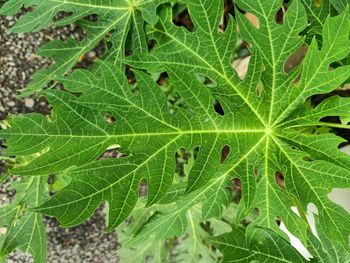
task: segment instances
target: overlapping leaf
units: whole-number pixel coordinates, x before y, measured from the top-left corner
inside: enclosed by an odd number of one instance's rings
[[[68,1],[58,0],[50,0],[46,1],[36,0],[11,0],[6,2],[0,10],[0,15],[13,15],[17,13],[22,6],[27,7],[35,6],[34,10],[20,17],[16,25],[12,28],[12,32],[27,32],[38,31],[50,25],[64,25],[78,21],[77,24],[85,30],[86,36],[82,41],[78,41],[71,39],[65,42],[57,40],[47,43],[38,50],[39,55],[52,58],[55,62],[51,67],[36,72],[32,77],[32,81],[26,88],[22,95],[23,96],[39,91],[57,76],[62,76],[69,72],[77,63],[82,56],[94,48],[102,39],[107,47],[107,42],[112,43],[113,47],[107,52],[106,57],[115,63],[119,63],[119,59],[124,57],[126,40],[129,36],[132,45],[131,47],[134,53],[139,53],[147,50],[144,28],[145,21],[153,25],[157,20],[156,9],[164,0],[148,1],[141,0],[139,1],[88,1],[72,0]],[[54,16],[63,11],[70,15],[69,16],[54,22]],[[93,14],[98,15],[98,21],[92,22],[82,18]]]
[[[116,229],[119,241],[121,242],[122,246],[117,252],[120,261],[131,261],[137,263],[142,263],[147,261],[154,262],[187,262],[192,263],[204,261],[207,262],[217,262],[221,255],[217,250],[213,248],[208,239],[213,234],[217,235],[231,230],[231,227],[225,222],[219,219],[212,220],[210,226],[211,234],[200,225],[201,219],[200,207],[194,207],[187,212],[187,216],[189,223],[184,235],[172,238],[161,240],[150,240],[149,237],[137,236],[137,233],[142,229],[144,224],[161,210],[167,209],[161,206],[155,206],[153,207],[137,207],[133,212],[129,220],[122,224]]]
[[[312,32],[318,34],[322,34],[322,30],[324,25],[324,23],[327,17],[328,16],[334,13],[332,6],[331,0],[314,1],[312,0],[303,0],[301,1],[304,5],[310,22],[310,28]]]
[[[244,230],[239,228],[236,228],[230,233],[218,237],[213,240],[213,243],[218,246],[224,255],[224,262],[250,262],[254,261],[261,262],[299,262],[297,263],[307,262],[287,241],[277,236],[273,233],[267,230],[259,229],[255,230],[255,234],[259,240],[259,243],[250,244],[246,241]]]
[[[220,163],[220,150],[226,144],[241,150],[235,152],[235,159],[238,160],[258,142],[262,140],[264,129],[258,129],[254,123],[230,123],[231,117],[229,113],[223,118],[213,110],[214,100],[207,88],[197,80],[193,80],[192,85],[181,85],[178,91],[186,98],[186,102],[192,106],[192,113],[181,109],[174,115],[170,114],[165,98],[149,76],[141,72],[136,73],[139,86],[138,92],[132,93],[126,79],[116,66],[100,62],[100,77],[96,71],[94,76],[86,71],[77,71],[65,82],[65,87],[71,91],[85,93],[74,102],[75,97],[64,92],[51,91],[46,94],[55,109],[55,114],[51,121],[39,115],[25,116],[15,119],[10,130],[2,131],[2,135],[7,139],[7,143],[18,142],[6,153],[14,155],[27,154],[34,151],[42,152],[27,165],[17,167],[13,172],[25,175],[38,175],[48,173],[59,173],[64,171],[76,180],[63,191],[56,194],[41,210],[58,216],[64,226],[82,223],[104,200],[110,201],[110,229],[123,221],[128,215],[136,202],[138,184],[142,178],[146,178],[148,183],[148,205],[158,201],[163,197],[171,184],[174,171],[174,155],[177,149],[185,145],[188,150],[202,144],[201,152],[197,160],[204,160],[195,164],[190,174],[191,186],[199,187],[204,181],[209,179]],[[93,161],[106,149],[114,145],[121,145],[120,151],[131,154],[127,158]],[[117,120],[115,124],[108,123],[102,116],[107,113],[115,116]],[[23,131],[22,126],[32,126],[31,130]],[[239,140],[247,141],[244,146],[239,146]],[[61,209],[70,210],[70,213],[60,213]],[[98,113],[86,107],[99,109]],[[212,151],[208,159],[207,150]],[[62,114],[62,112],[71,112],[71,114]],[[30,141],[31,149],[27,148]],[[203,99],[198,98],[199,93]]]
[[[29,211],[29,208],[36,207],[45,201],[48,197],[46,179],[45,177],[33,177],[29,178],[24,178],[22,181],[14,183],[13,187],[17,192],[15,199],[11,204],[0,207],[0,224],[2,227],[6,227],[6,234],[0,237],[0,262],[3,258],[5,260],[7,255],[17,249],[21,250],[26,253],[33,255],[35,263],[39,263],[46,262],[47,247],[45,229],[42,219],[42,215]]]
[[[260,28],[254,28],[238,10],[235,23],[231,17],[224,33],[217,31],[224,7],[220,1],[191,0],[186,2],[195,28],[193,33],[172,23],[171,8],[163,10],[160,22],[148,29],[150,36],[156,39],[157,44],[151,53],[133,56],[128,62],[132,66],[158,72],[166,71],[176,91],[188,107],[170,113],[165,97],[159,88],[145,72],[136,70],[137,89],[130,88],[122,70],[112,63],[100,61],[94,71],[77,70],[67,78],[56,78],[64,84],[66,91],[50,91],[45,93],[55,110],[50,118],[35,114],[20,116],[11,121],[12,128],[0,132],[0,137],[4,138],[9,146],[6,154],[19,156],[36,154],[29,163],[18,163],[13,172],[26,176],[37,176],[52,173],[64,173],[73,179],[69,185],[35,210],[57,217],[64,226],[76,225],[87,219],[102,202],[109,202],[108,230],[113,229],[128,217],[137,201],[139,183],[145,178],[148,185],[148,206],[161,201],[169,190],[178,198],[167,198],[177,202],[166,211],[152,218],[139,233],[145,236],[151,235],[159,239],[182,234],[188,227],[187,212],[195,205],[201,204],[203,218],[219,216],[230,200],[230,193],[227,189],[232,178],[241,179],[243,196],[240,202],[237,218],[238,223],[257,208],[260,213],[244,233],[237,230],[237,236],[228,236],[223,239],[227,244],[243,243],[243,235],[249,244],[236,249],[242,253],[241,263],[247,259],[264,260],[274,257],[277,262],[304,262],[303,258],[290,248],[285,236],[276,223],[276,219],[282,220],[290,231],[306,244],[308,239],[308,222],[304,220],[308,203],[314,203],[320,212],[317,226],[330,241],[348,250],[349,215],[343,208],[329,200],[327,196],[334,188],[345,188],[350,186],[350,159],[337,149],[342,140],[331,134],[311,134],[309,128],[315,126],[350,128],[346,125],[336,125],[322,121],[325,116],[349,117],[348,99],[331,97],[315,108],[306,107],[305,102],[311,95],[329,93],[350,77],[350,66],[345,66],[329,69],[330,64],[346,57],[350,51],[349,39],[350,21],[347,9],[337,17],[327,17],[322,32],[322,47],[313,40],[301,65],[290,72],[283,71],[286,61],[305,41],[300,35],[307,25],[306,12],[300,1],[296,0],[289,6],[282,24],[276,24],[275,15],[283,1],[241,0],[234,1],[240,8],[257,16]],[[179,147],[189,150],[199,147],[199,153],[190,171],[186,185],[172,185],[175,165],[174,156]],[[247,75],[242,81],[230,64],[238,36],[237,27],[241,37],[251,44],[251,56]],[[112,146],[128,156],[122,158],[98,160],[102,152]],[[208,77],[215,87],[209,88],[197,79],[198,75]],[[221,164],[221,151],[226,144],[230,149],[229,157]],[[215,100],[223,107],[223,116],[214,111]],[[276,181],[276,175],[284,175],[284,184]],[[116,123],[106,121],[105,115],[115,117]],[[292,211],[292,207],[297,207],[300,217]],[[266,239],[261,246],[259,237]]]

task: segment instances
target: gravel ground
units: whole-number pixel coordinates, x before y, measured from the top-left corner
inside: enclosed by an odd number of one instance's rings
[[[23,99],[17,99],[16,96],[21,88],[22,90],[30,80],[30,76],[40,68],[50,65],[51,61],[37,56],[35,52],[39,46],[54,38],[64,39],[71,37],[79,40],[82,36],[82,30],[73,26],[69,26],[62,28],[51,28],[42,32],[26,34],[10,34],[9,29],[15,22],[17,18],[7,17],[0,17],[0,120],[5,118],[8,113],[14,114],[30,112],[39,112],[46,113],[50,111],[46,101],[42,98],[31,97]],[[117,258],[114,254],[117,244],[116,236],[113,234],[104,234],[104,214],[101,208],[90,220],[80,226],[68,229],[62,229],[58,227],[58,222],[52,218],[45,218],[46,227],[48,238],[48,262],[56,263],[71,262],[117,262]],[[10,201],[14,193],[8,190],[10,181],[0,186],[0,205]],[[33,262],[32,258],[23,253],[16,251],[10,255],[8,262],[21,263]],[[0,163],[0,174],[5,169]],[[91,57],[95,56],[97,51],[90,54]],[[4,2],[0,0],[0,5]]]

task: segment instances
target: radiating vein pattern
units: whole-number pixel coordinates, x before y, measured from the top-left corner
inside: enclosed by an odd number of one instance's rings
[[[308,41],[302,36],[308,28],[307,11],[313,5],[308,1],[294,0],[284,9],[282,0],[236,0],[234,18],[229,16],[224,33],[218,30],[223,19],[224,1],[195,0],[185,1],[194,27],[191,31],[173,24],[173,8],[168,4],[159,9],[159,21],[155,14],[156,7],[163,1],[137,1],[133,2],[60,0],[50,0],[38,6],[33,15],[51,10],[53,16],[61,6],[77,17],[80,11],[86,14],[93,10],[104,18],[88,35],[97,42],[113,29],[118,29],[109,36],[119,43],[106,59],[100,60],[89,70],[76,69],[70,75],[65,74],[80,54],[90,49],[92,44],[74,47],[70,52],[63,43],[51,43],[46,52],[66,52],[67,59],[56,69],[62,73],[43,74],[64,85],[64,90],[49,90],[42,93],[54,108],[50,116],[35,114],[22,115],[9,120],[9,128],[0,131],[0,137],[6,140],[8,156],[18,156],[11,172],[29,178],[41,178],[49,174],[59,174],[71,179],[70,184],[43,203],[31,210],[55,216],[63,226],[72,226],[85,222],[102,203],[108,202],[108,230],[113,230],[127,219],[138,201],[140,182],[147,182],[147,207],[161,202],[170,208],[155,214],[137,235],[161,239],[182,235],[191,225],[191,210],[200,207],[203,220],[221,216],[232,200],[232,179],[239,179],[241,195],[237,208],[235,221],[238,225],[253,213],[258,214],[245,229],[238,226],[230,233],[214,238],[212,242],[221,250],[225,257],[224,262],[303,262],[307,261],[290,245],[287,235],[278,227],[281,221],[294,236],[305,244],[316,259],[332,258],[347,259],[350,228],[350,218],[346,210],[327,197],[334,188],[348,188],[350,184],[350,158],[337,149],[345,140],[330,132],[333,127],[349,129],[349,99],[331,95],[316,106],[309,104],[311,95],[330,93],[350,78],[350,67],[341,65],[350,52],[349,38],[350,24],[348,9],[338,16],[323,18],[322,10],[312,18],[322,20],[322,28],[316,27],[317,40]],[[241,79],[231,64],[239,38],[249,43],[250,60],[245,78]],[[194,153],[193,161],[184,183],[174,180],[176,154],[180,149]],[[154,78],[162,72],[166,72],[167,80],[185,107],[172,106]],[[306,217],[308,204],[314,204],[318,210],[316,230],[327,242],[318,241],[311,233]],[[296,52],[307,46],[308,51],[303,61],[291,70],[285,70],[286,61]],[[148,51],[145,34],[134,33],[140,29],[137,21],[141,21],[143,31],[144,20],[147,21],[147,39],[154,39],[154,47]],[[125,38],[133,36],[133,49],[139,51],[125,58],[124,51]],[[130,85],[122,62],[131,66],[137,82]],[[121,158],[101,158],[106,149],[117,149]],[[253,14],[260,21],[257,28],[247,19],[246,12]],[[327,122],[329,116],[337,116],[344,122],[336,124]],[[38,27],[26,17],[17,25],[25,27],[25,18],[31,28]],[[282,10],[283,22],[276,21],[276,14]],[[224,147],[229,148],[229,154],[223,158]],[[222,110],[220,114],[214,108],[219,104]],[[117,31],[121,24],[126,30]],[[131,12],[135,8],[140,16]]]

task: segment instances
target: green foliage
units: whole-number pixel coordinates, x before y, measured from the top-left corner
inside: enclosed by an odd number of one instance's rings
[[[350,20],[348,8],[339,6],[337,1],[320,1],[320,5],[304,0],[294,0],[288,5],[281,24],[276,23],[276,14],[282,5],[282,0],[235,0],[235,18],[229,16],[224,32],[217,30],[223,21],[224,1],[190,0],[185,2],[194,27],[190,30],[173,24],[173,7],[160,1],[91,1],[74,0],[66,1],[10,0],[0,9],[1,14],[15,14],[22,5],[35,6],[35,10],[23,16],[14,27],[14,33],[38,30],[52,24],[62,25],[76,21],[86,30],[88,36],[81,42],[50,42],[41,49],[41,54],[53,57],[57,62],[50,68],[38,72],[24,94],[36,91],[48,99],[53,110],[49,117],[34,113],[9,118],[7,129],[0,130],[0,137],[6,141],[8,157],[16,156],[10,172],[23,176],[23,182],[38,182],[18,189],[17,199],[10,206],[2,208],[1,224],[11,226],[18,220],[3,242],[1,255],[6,255],[17,247],[34,255],[36,262],[45,262],[45,245],[11,237],[23,232],[44,243],[40,212],[56,217],[64,228],[85,222],[103,202],[108,204],[108,232],[117,228],[124,245],[119,255],[125,262],[134,256],[134,262],[142,262],[151,257],[154,262],[201,262],[217,262],[220,258],[219,248],[224,257],[223,262],[306,262],[305,258],[294,249],[276,221],[282,221],[293,235],[300,239],[309,250],[315,262],[348,261],[350,218],[346,210],[327,197],[333,188],[348,188],[350,184],[350,158],[337,149],[344,140],[333,133],[333,128],[350,129],[347,123],[331,123],[326,117],[340,117],[343,121],[350,117],[349,98],[330,96],[318,105],[308,104],[313,95],[330,93],[347,81],[350,76],[350,66],[344,63],[350,52],[349,38]],[[100,41],[112,42],[112,46],[91,69],[77,69],[70,73],[80,56],[93,48]],[[246,75],[242,80],[232,65],[237,43],[242,39],[249,43],[250,59]],[[37,198],[34,203],[32,193],[43,195],[47,175],[59,175],[65,188],[55,187],[57,193],[49,199]],[[183,103],[170,106],[167,97],[148,72],[157,75],[166,71],[169,88]],[[181,149],[193,153],[184,169],[185,176],[174,176],[176,157]],[[285,62],[304,45],[308,45],[307,53],[301,64],[286,73]],[[313,235],[306,217],[307,207],[311,202],[318,208],[316,227],[320,240]],[[138,205],[140,185],[147,181],[147,199],[142,206]],[[125,64],[132,66],[137,83],[131,85],[125,74]],[[260,22],[256,29],[239,9],[254,14]],[[64,84],[64,90],[42,89],[51,80]],[[107,149],[118,150],[122,158],[100,158]],[[51,20],[60,11],[72,12],[70,16],[56,22]],[[87,21],[84,17],[91,14],[99,14],[96,22]],[[237,195],[232,179],[240,180],[240,188]],[[24,210],[21,219],[13,216],[16,209]],[[154,46],[149,52],[146,40],[154,40]],[[132,51],[132,56],[125,57],[125,47]],[[219,104],[224,112],[218,113],[213,108]],[[179,240],[181,244],[172,248],[173,240]],[[213,230],[202,227],[209,222]],[[283,184],[276,178],[283,175]],[[342,13],[331,17],[337,10]],[[238,199],[238,205],[231,204]]]
[[[50,68],[41,70],[34,74],[32,81],[22,95],[25,96],[33,92],[39,91],[47,84],[58,76],[62,76],[70,72],[72,68],[79,60],[81,56],[87,53],[95,47],[99,42],[110,43],[113,45],[106,55],[106,59],[111,60],[114,64],[119,64],[119,60],[124,57],[126,41],[127,37],[131,38],[132,44],[129,48],[137,52],[145,52],[147,49],[145,34],[143,28],[145,21],[151,24],[156,23],[157,17],[155,12],[158,5],[166,1],[162,0],[116,1],[110,0],[104,1],[92,0],[94,1],[74,0],[47,0],[43,1],[33,0],[8,0],[0,10],[0,15],[13,15],[17,13],[22,6],[27,7],[35,6],[34,11],[21,16],[16,24],[11,31],[17,33],[38,31],[50,25],[56,25],[60,26],[69,24],[75,22],[85,31],[86,36],[82,41],[70,40],[66,42],[55,40],[41,47],[38,51],[39,55],[53,58],[55,62]],[[52,19],[60,12],[67,12],[72,14],[56,21]],[[93,14],[98,15],[98,20],[93,22],[83,18]]]
[[[37,206],[48,198],[46,181],[45,177],[28,177],[14,183],[13,186],[17,193],[11,204],[1,207],[0,225],[6,227],[6,234],[0,237],[1,250],[0,253],[0,260],[15,249],[19,249],[34,256],[35,260],[34,262],[45,262],[46,258],[46,251],[47,247],[45,229],[42,219],[42,215],[33,212],[28,209]]]
[[[196,206],[190,209],[186,214],[189,224],[184,234],[175,238],[174,237],[163,240],[157,240],[153,241],[146,237],[138,235],[147,222],[153,218],[161,210],[167,209],[161,206],[156,206],[144,208],[142,203],[134,209],[130,218],[124,223],[117,228],[118,238],[122,247],[116,252],[121,262],[133,262],[137,263],[150,262],[189,262],[193,263],[202,262],[217,262],[221,255],[218,250],[214,250],[208,238],[211,236],[221,234],[231,230],[230,225],[221,219],[212,219],[207,226],[201,225],[201,211],[200,207]]]
[[[290,244],[285,240],[266,229],[256,229],[254,232],[255,238],[260,240],[253,244],[247,244],[246,235],[242,229],[236,228],[238,229],[234,229],[234,234],[229,233],[220,236],[214,239],[213,243],[217,245],[224,255],[224,262],[249,262],[253,261],[262,262],[307,262],[296,250],[292,248]]]

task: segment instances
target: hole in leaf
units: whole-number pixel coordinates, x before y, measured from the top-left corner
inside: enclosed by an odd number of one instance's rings
[[[50,185],[54,184],[55,180],[55,175],[54,174],[50,174],[48,177],[47,183]]]
[[[313,257],[312,256],[305,246],[303,244],[300,239],[299,239],[291,233],[283,221],[280,221],[279,226],[279,227],[289,238],[292,246],[298,250],[305,258],[305,259],[309,260]]]
[[[259,216],[260,212],[260,209],[256,207],[249,213],[248,218],[243,219],[240,223],[244,226],[246,227],[247,226],[251,223],[251,221],[255,219]]]
[[[116,119],[113,115],[108,113],[109,114],[105,114],[104,119],[105,117],[106,122],[113,124],[116,123]]]
[[[99,15],[97,14],[91,14],[89,15],[84,17],[84,19],[94,22],[98,21],[99,19]]]
[[[257,29],[261,28],[260,27],[260,22],[258,18],[258,17],[251,13],[248,12],[244,14],[244,15],[253,26],[254,27]]]
[[[318,215],[318,210],[315,204],[313,203],[309,203],[307,206],[307,212],[306,217],[311,229],[312,233],[317,237],[318,237],[316,226],[315,217],[314,215]]]
[[[181,177],[184,177],[189,174],[189,169],[190,171],[191,165],[189,164],[189,160],[190,160],[192,156],[195,160],[199,151],[199,147],[197,147],[191,152],[187,152],[183,147],[179,149],[178,149],[176,153],[175,152],[176,166],[175,172]]]
[[[347,189],[333,188],[331,193],[328,194],[328,198],[333,202],[341,206],[350,213],[350,201],[349,203],[350,197],[350,190],[349,188]]]
[[[147,190],[147,183],[146,179],[142,179],[139,185],[139,196],[142,197],[146,196],[148,191]]]
[[[129,66],[127,66],[126,71],[126,76],[128,80],[128,83],[131,84],[137,83],[136,82],[136,78],[134,73]]]
[[[193,31],[194,27],[193,23],[186,7],[187,6],[181,5],[175,5],[173,9],[173,16],[174,14],[173,22],[175,25],[181,27],[181,26],[185,28],[189,31]]]
[[[284,17],[285,11],[286,11],[284,6],[282,6],[277,12],[275,16],[275,20],[277,24],[281,24],[282,26]]]
[[[235,178],[231,179],[231,184],[225,188],[228,190],[232,193],[232,198],[233,202],[237,203],[241,200],[242,194],[242,184],[240,179],[238,178]]]
[[[107,41],[105,42],[106,50],[110,50],[113,46],[113,43],[109,41]]]
[[[303,45],[295,52],[288,57],[284,65],[284,72],[287,73],[291,72],[294,69],[298,66],[300,65],[306,54],[308,49],[307,45]],[[296,82],[300,77],[299,75],[298,78],[297,77]]]
[[[200,225],[202,229],[211,235],[214,235],[213,228],[212,230],[211,223],[208,221],[204,221],[206,222],[200,222]]]
[[[205,85],[211,88],[216,87],[217,87],[217,85],[216,81],[215,81],[209,77],[203,74],[199,73],[198,73],[196,74],[195,74],[197,79]]]
[[[91,67],[95,67],[97,65],[93,64],[100,58],[103,57],[108,50],[108,45],[107,45],[105,40],[101,40],[97,45],[97,46],[90,51],[81,55],[78,60],[77,64],[72,68],[74,69],[81,68],[85,69],[91,66]],[[106,38],[107,40],[107,35]]]
[[[197,147],[196,147],[192,150],[192,154],[195,161],[197,159],[200,148],[198,145]]]
[[[246,77],[248,69],[250,58],[250,56],[245,56],[247,57],[235,59],[231,64],[234,69],[241,80],[242,80]]]
[[[167,72],[160,72],[162,73],[157,73],[151,74],[151,78],[157,79],[156,83],[157,81],[158,86],[163,93],[166,98],[168,103],[167,104],[169,111],[172,113],[176,112],[179,109],[187,109],[191,112],[191,109],[188,104],[184,99],[177,91],[177,87],[171,83],[171,78],[169,78],[169,76]]]
[[[275,220],[276,223],[279,227],[281,223],[281,218],[277,216],[276,215]]]
[[[275,179],[277,183],[281,188],[285,189],[285,182],[284,177],[281,172],[277,171],[276,173],[275,171]]]
[[[224,146],[221,151],[221,159],[220,163],[223,163],[227,158],[230,152],[230,147],[228,145],[224,145]]]
[[[97,160],[113,158],[120,158],[125,157],[128,155],[123,153],[122,153],[117,150],[121,147],[118,145],[111,145],[111,146],[107,148],[105,152],[100,155],[97,159]]]
[[[53,21],[56,22],[63,19],[68,17],[72,15],[74,13],[72,12],[60,11],[54,16]]]
[[[151,39],[147,41],[147,45],[148,49],[149,52],[153,50],[153,48],[156,46],[157,42],[157,41],[153,39]]]
[[[169,77],[167,73],[168,72],[162,72],[159,77],[157,81],[157,84],[161,86],[166,86],[168,85],[168,81]]]
[[[214,103],[214,107],[215,113],[216,111],[219,115],[223,116],[224,114],[224,110],[219,101],[217,100],[216,99]]]
[[[234,16],[234,7],[235,7],[232,0],[225,0],[224,3],[224,10],[221,21],[219,25],[219,32],[223,32],[225,31],[230,19]]]

